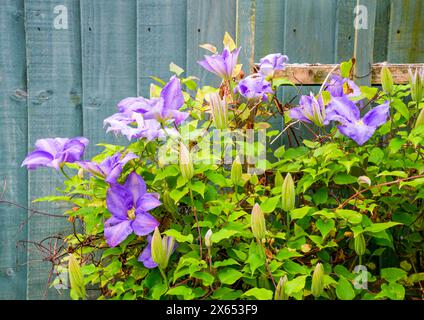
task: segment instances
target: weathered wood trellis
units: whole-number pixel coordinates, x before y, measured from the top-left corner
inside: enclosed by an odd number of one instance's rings
[[[302,93],[308,92],[312,85],[317,85],[336,64],[352,57],[356,47],[357,68],[356,74],[362,76],[359,81],[378,83],[379,67],[375,62],[388,61],[393,69],[396,81],[404,84],[406,67],[396,63],[421,63],[424,59],[424,0],[359,0],[367,9],[367,29],[357,30],[353,29],[354,7],[358,4],[356,0],[70,0],[1,0],[0,5],[0,164],[0,198],[18,204],[21,208],[0,202],[0,298],[43,299],[50,266],[30,243],[40,241],[52,234],[66,229],[67,223],[61,219],[39,215],[25,209],[29,207],[55,214],[61,214],[65,208],[49,204],[33,204],[32,199],[51,194],[61,180],[53,170],[39,170],[29,173],[19,165],[38,138],[59,136],[68,137],[84,135],[91,140],[88,157],[99,149],[94,145],[102,141],[117,142],[111,135],[106,135],[102,127],[103,119],[114,112],[117,101],[128,96],[147,95],[152,74],[164,78],[169,78],[168,64],[173,62],[185,69],[187,74],[198,76],[202,83],[216,84],[218,79],[200,68],[196,62],[206,53],[197,46],[206,42],[220,45],[225,30],[234,36],[242,47],[241,61],[245,66],[269,53],[281,52],[289,56],[291,63],[319,62],[325,65],[291,65],[284,71],[287,77],[297,83],[297,79],[304,84]],[[68,29],[55,29],[53,22],[56,16],[55,6],[67,7]],[[296,89],[285,87],[279,93],[286,97],[296,95]],[[281,129],[281,120],[276,119],[272,126]],[[53,288],[49,297],[59,297]],[[48,240],[44,245],[48,251],[50,245]],[[21,245],[27,242],[28,250]]]

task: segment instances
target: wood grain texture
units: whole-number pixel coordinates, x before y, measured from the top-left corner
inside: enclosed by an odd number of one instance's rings
[[[86,155],[90,157],[103,148],[94,146],[98,143],[126,143],[126,138],[117,138],[111,133],[106,134],[103,124],[103,120],[117,111],[116,104],[124,98],[137,95],[137,40],[136,29],[137,23],[136,0],[81,0],[81,21],[83,97],[82,101],[83,113],[83,134],[91,141]]]
[[[200,44],[209,43],[215,45],[220,52],[223,47],[222,42],[225,31],[229,32],[233,38],[235,38],[236,28],[236,0],[187,0],[187,73],[199,78],[201,84],[215,85],[219,85],[220,79],[215,75],[210,73],[197,64],[197,61],[202,60],[204,55],[209,55],[210,52],[198,47]]]
[[[420,63],[424,61],[424,21],[423,17],[424,7],[424,1],[420,0],[391,0],[389,39],[388,46],[388,61],[394,63],[415,62]]]
[[[0,13],[0,151],[0,200],[8,201],[27,207],[27,171],[19,166],[27,154],[27,119],[26,68],[25,43],[23,0],[6,0],[2,2]],[[0,203],[0,299],[26,299],[26,254],[24,248],[19,244],[19,240],[26,240],[26,222],[27,213],[25,209],[21,209],[4,203]]]
[[[377,0],[376,15],[375,27],[374,36],[374,55],[373,59],[376,63],[380,62],[387,61],[388,41],[389,30],[390,20],[390,0]]]
[[[255,53],[255,31],[256,9],[256,0],[237,0],[236,5],[236,38],[235,40],[238,46],[241,46],[241,49],[238,61],[239,63],[243,64],[243,70],[246,72],[251,73],[253,72]]]
[[[354,41],[355,33],[354,26],[353,22],[355,17],[354,12],[354,7],[356,6],[357,0],[338,0],[337,3],[336,15],[337,19],[336,23],[335,52],[335,62],[341,63],[340,62],[348,60],[353,57],[354,51]]]
[[[41,2],[37,0],[25,0],[28,77],[28,132],[29,148],[33,149],[35,141],[40,138],[53,137],[73,137],[82,135],[81,80],[80,15],[79,1],[71,0],[47,0]],[[48,284],[48,276],[52,265],[48,262],[42,261],[44,255],[30,246],[28,253],[28,270],[27,299],[60,298],[69,298],[67,291],[58,296],[55,289],[48,290],[48,297],[44,294]],[[51,213],[62,213],[67,208],[58,204],[30,204],[33,199],[55,193],[55,188],[61,185],[62,178],[59,173],[49,168],[44,168],[29,172],[29,205],[43,211]],[[34,215],[29,219],[28,234],[28,240],[37,242],[47,237],[58,233],[62,233],[69,229],[69,225],[65,219]],[[68,12],[68,30],[54,29],[53,22],[56,15],[53,10],[56,5],[65,5]],[[49,242],[43,243],[49,248]]]
[[[289,64],[284,70],[276,72],[275,76],[286,78],[296,85],[321,85],[329,73],[333,70],[333,74],[340,74],[339,65],[333,64]],[[408,69],[410,68],[414,69],[417,68],[424,67],[424,64],[398,64],[376,63],[372,65],[371,78],[371,84],[381,84],[380,74],[383,66],[387,66],[391,72],[393,77],[394,83],[400,84],[404,84],[408,82]]]
[[[138,62],[137,66],[138,74],[138,94],[148,96],[150,85],[153,81],[149,76],[155,76],[167,81],[171,75],[169,68],[169,64],[173,62],[184,69],[186,68],[186,13],[187,7],[186,0],[137,0],[137,29],[138,37],[137,42]]]

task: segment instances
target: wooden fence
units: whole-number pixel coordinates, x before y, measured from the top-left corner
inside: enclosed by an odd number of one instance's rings
[[[372,62],[417,63],[424,61],[424,0],[360,0],[367,10],[367,29],[355,30],[354,25],[356,0],[0,0],[0,202],[0,299],[44,299],[51,264],[31,243],[40,241],[52,234],[66,230],[66,220],[37,214],[36,210],[60,215],[64,208],[56,205],[31,203],[33,199],[53,193],[61,178],[52,170],[40,170],[28,172],[20,164],[37,139],[45,137],[70,137],[82,135],[90,139],[89,155],[96,151],[95,144],[104,141],[114,141],[112,137],[105,134],[102,124],[103,119],[115,112],[115,105],[120,99],[130,96],[147,94],[152,74],[165,79],[169,77],[168,64],[173,62],[185,69],[187,73],[216,84],[218,79],[200,68],[196,62],[206,53],[198,45],[206,42],[220,45],[225,30],[234,36],[242,47],[242,62],[246,65],[266,54],[276,52],[287,54],[293,63],[337,63],[352,56],[355,49],[358,62],[358,74],[365,76],[362,81],[367,81]],[[44,241],[44,255],[54,247],[54,241]],[[280,94],[288,98],[296,92],[286,87]],[[58,295],[55,289],[49,289],[49,298],[67,297]],[[277,121],[274,126],[280,129],[281,123]],[[302,90],[306,92],[310,87],[304,86]]]

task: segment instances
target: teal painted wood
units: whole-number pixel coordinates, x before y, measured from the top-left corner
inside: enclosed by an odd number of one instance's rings
[[[116,104],[123,99],[137,94],[137,36],[136,29],[137,23],[136,0],[81,0],[81,35],[83,94],[83,133],[90,141],[87,157],[91,156],[103,149],[94,145],[100,143],[128,143],[124,137],[117,138],[111,133],[107,134],[103,126],[103,120],[117,111]]]
[[[7,0],[2,2],[0,10],[0,148],[0,200],[9,201],[25,207],[27,206],[27,171],[19,166],[27,152],[27,127],[26,68],[23,0]],[[27,211],[5,203],[0,203],[0,299],[26,299],[26,253],[19,241],[26,240],[26,222]]]
[[[390,0],[377,0],[376,15],[375,27],[374,38],[374,55],[373,59],[375,63],[382,62],[387,60],[388,40],[390,20]]]
[[[201,1],[195,0],[187,0],[187,70],[188,74],[199,78],[201,84],[216,85],[220,85],[220,79],[216,76],[203,69],[196,61],[202,60],[204,55],[208,55],[211,53],[199,47],[200,44],[209,43],[215,45],[221,53],[223,46],[222,42],[225,31],[229,32],[233,38],[235,38],[236,28],[236,0],[205,0]]]
[[[354,43],[355,31],[353,22],[355,17],[354,10],[358,0],[338,0],[337,3],[336,15],[337,19],[336,28],[336,35],[335,39],[336,43],[335,48],[335,62],[340,63],[340,62],[348,60],[352,58],[354,54]]]
[[[34,0],[25,0],[28,77],[28,139],[31,150],[36,139],[48,137],[70,137],[82,135],[81,84],[80,13],[79,1],[69,0],[42,1]],[[60,214],[67,208],[63,205],[41,204],[30,204],[33,199],[55,193],[55,189],[62,180],[60,174],[51,169],[46,168],[30,172],[28,189],[29,199],[29,205],[45,212]],[[28,253],[28,270],[27,299],[38,299],[45,298],[48,277],[51,266],[49,262],[40,261],[43,257],[35,248],[30,246]],[[69,229],[66,219],[54,218],[44,216],[34,215],[29,219],[28,234],[28,241],[38,241]],[[54,18],[58,15],[53,12],[56,5],[65,5],[68,12],[68,30],[56,30],[53,25]],[[68,292],[58,296],[55,289],[50,289],[48,297],[61,298],[69,298]],[[45,241],[44,245],[49,247],[49,242]]]
[[[137,42],[138,62],[137,66],[138,74],[138,91],[139,95],[148,96],[150,85],[153,81],[149,76],[155,76],[167,81],[171,75],[168,65],[172,62],[185,69],[186,65],[186,15],[187,5],[186,0],[137,0],[137,23],[138,37]]]
[[[402,63],[406,62],[411,63],[422,63],[424,60],[424,19],[422,18],[424,10],[424,2],[421,0],[407,0],[403,1],[399,0],[392,0],[391,3],[390,28],[389,32],[388,53],[388,61],[392,63]]]
[[[243,70],[247,73],[253,72],[254,60],[255,38],[255,31],[256,9],[256,0],[237,0],[236,5],[236,36],[235,40],[237,45],[242,47],[240,52],[238,61],[243,65]]]
[[[376,9],[376,0],[358,0],[359,5],[365,6],[367,9],[367,25],[363,28],[358,28],[355,33],[355,38],[356,46],[354,49],[354,55],[356,59],[354,78],[357,84],[366,85],[370,85],[371,81],[371,72],[374,54],[374,37],[375,31]]]

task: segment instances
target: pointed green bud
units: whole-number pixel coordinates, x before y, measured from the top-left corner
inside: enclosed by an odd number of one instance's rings
[[[289,212],[295,208],[295,186],[292,178],[290,173],[289,172],[286,176],[282,185],[282,208],[285,212]]]
[[[384,66],[381,70],[381,74],[380,74],[382,86],[383,90],[389,95],[392,95],[393,91],[393,78],[391,73],[387,66]]]
[[[418,116],[415,124],[415,128],[417,128],[423,125],[424,125],[424,108],[422,108]]]
[[[354,249],[357,255],[360,256],[364,255],[366,250],[366,244],[365,239],[363,233],[360,233],[354,237]]]
[[[282,186],[283,182],[283,178],[280,172],[281,171],[277,171],[275,175],[274,184],[275,187],[278,187]]]
[[[206,232],[205,237],[205,244],[207,248],[211,248],[212,246],[212,242],[211,237],[213,233],[211,229],[210,229]]]
[[[171,213],[175,213],[177,210],[178,209],[175,203],[175,201],[171,198],[170,193],[168,190],[166,190],[163,195],[163,203],[166,210]]]
[[[285,288],[288,281],[287,275],[283,276],[285,277],[280,277],[274,296],[274,300],[288,300],[288,296],[285,292]]]
[[[251,226],[252,232],[254,236],[257,240],[262,241],[262,239],[265,239],[266,231],[266,227],[265,218],[262,210],[259,205],[259,204],[255,203],[252,210],[251,217]]]
[[[413,73],[411,69],[408,70],[409,76],[409,82],[411,89],[411,96],[412,100],[416,102],[417,104],[421,101],[423,97],[424,83],[424,67],[420,70],[416,69],[414,73]]]
[[[78,298],[85,299],[86,297],[86,293],[83,276],[79,262],[76,259],[72,254],[69,255],[68,268],[69,278],[70,280],[71,290],[75,293]]]
[[[151,242],[151,253],[153,261],[158,264],[158,266],[162,268],[166,259],[166,255],[163,246],[162,238],[159,231],[158,227],[155,227]]]
[[[313,296],[317,298],[322,295],[324,288],[324,274],[325,276],[323,264],[319,263],[318,263],[315,268],[312,277],[312,284],[311,288]]]
[[[180,144],[180,155],[179,159],[180,169],[182,175],[187,181],[191,180],[194,174],[194,169],[193,164],[190,153],[188,149],[185,144],[181,143]]]
[[[210,105],[212,114],[212,118],[215,126],[218,129],[223,130],[227,129],[228,115],[228,108],[225,95],[223,99],[222,100],[219,94],[220,93],[213,93],[209,94]]]
[[[235,160],[233,162],[231,169],[231,179],[233,183],[235,186],[243,184],[242,183],[242,167],[241,162],[239,156],[236,156]]]

